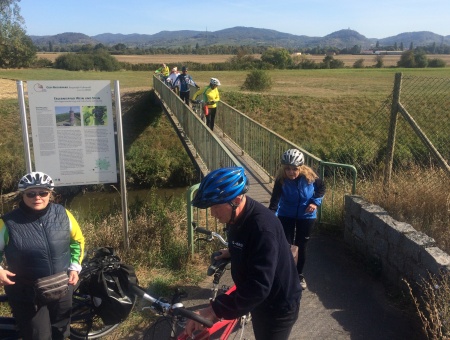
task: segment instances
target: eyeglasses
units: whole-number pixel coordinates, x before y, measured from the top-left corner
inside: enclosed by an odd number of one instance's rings
[[[36,198],[34,197],[39,196],[43,198],[48,196],[51,193],[48,191],[41,191],[37,192],[31,191],[32,192],[27,192],[25,193],[26,197],[31,198]]]

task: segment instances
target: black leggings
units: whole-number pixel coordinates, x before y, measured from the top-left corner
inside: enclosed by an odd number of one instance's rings
[[[297,270],[298,274],[303,274],[303,268],[305,263],[306,257],[306,250],[307,244],[310,238],[310,234],[315,222],[315,219],[298,219],[278,216],[282,224],[287,240],[290,244],[294,244],[298,246],[298,255]]]
[[[62,340],[67,338],[70,333],[70,320],[72,304],[72,295],[74,286],[70,285],[68,294],[60,300],[41,307],[36,310],[33,301],[34,294],[32,287],[27,286],[17,283],[12,286],[6,286],[6,290],[9,303],[23,339],[26,340]]]
[[[179,93],[181,100],[182,100],[186,103],[185,104],[189,106],[190,96],[190,91],[186,91],[184,92],[180,92],[180,95]]]
[[[216,108],[208,108],[208,115],[206,117],[206,123],[208,127],[212,130],[214,129],[214,124],[216,113]]]

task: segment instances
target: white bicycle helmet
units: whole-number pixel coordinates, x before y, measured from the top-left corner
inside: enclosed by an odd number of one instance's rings
[[[216,78],[211,78],[210,83],[211,85],[215,85],[217,86],[221,85],[220,81]]]
[[[54,182],[50,176],[42,172],[32,172],[23,176],[20,180],[18,184],[18,190],[20,191],[24,191],[31,188],[43,188],[51,190],[53,190],[54,186]]]
[[[298,167],[304,164],[304,157],[303,153],[296,149],[290,149],[283,153],[281,160],[281,164],[286,165],[290,165]]]

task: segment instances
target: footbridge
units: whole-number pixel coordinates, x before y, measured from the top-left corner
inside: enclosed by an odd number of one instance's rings
[[[218,103],[214,131],[210,130],[195,111],[188,106],[168,87],[158,77],[153,76],[153,87],[163,109],[169,118],[187,151],[202,176],[219,167],[238,166],[244,167],[249,178],[250,186],[249,195],[268,207],[276,173],[280,165],[280,158],[283,152],[291,148],[297,148],[305,154],[305,163],[316,171],[325,181],[327,192],[318,215],[319,223],[329,223],[341,215],[344,194],[356,194],[356,168],[351,165],[326,162],[245,115],[241,112],[222,101]],[[193,220],[198,219],[198,215],[190,208],[188,212],[188,231]],[[190,202],[192,195],[199,186],[192,187],[188,194],[188,202]],[[196,90],[194,86],[191,90],[191,96]]]
[[[350,165],[326,162],[251,119],[243,113],[223,102],[219,102],[214,131],[210,131],[195,112],[187,106],[168,88],[158,78],[154,78],[154,90],[183,143],[203,176],[211,170],[221,167],[239,165],[244,167],[250,179],[249,195],[267,206],[282,153],[289,148],[297,148],[303,152],[307,164],[316,170],[325,182],[327,189],[319,214],[319,220],[322,224],[342,220],[343,198],[345,194],[354,194],[356,190],[356,169]],[[304,271],[308,287],[303,293],[298,321],[294,325],[291,335],[292,339],[376,340],[381,339],[421,339],[418,328],[402,309],[395,306],[386,296],[382,282],[374,278],[355,257],[353,252],[347,248],[340,238],[321,233],[312,235],[308,248],[308,259]],[[189,204],[193,194],[198,189],[198,183],[188,191],[188,229],[191,252],[197,249],[193,241],[191,222],[195,221],[212,229],[217,226],[215,220],[208,215],[208,210],[193,210]],[[196,308],[210,296],[210,277],[203,286],[198,287],[197,295],[192,294],[192,298],[185,306]],[[245,339],[255,340],[251,326],[246,326]],[[225,278],[227,284],[233,284],[229,273]]]

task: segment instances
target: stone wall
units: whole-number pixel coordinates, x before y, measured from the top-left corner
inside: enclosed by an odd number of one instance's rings
[[[386,211],[380,207],[369,203],[359,196],[345,196],[345,230],[344,234],[345,242],[362,255],[371,263],[376,263],[382,276],[397,287],[402,288],[402,277],[417,282],[422,277],[428,277],[428,273],[437,274],[443,269],[450,270],[450,256],[435,245],[435,240],[422,233],[417,231],[409,224],[397,221],[388,215]]]

